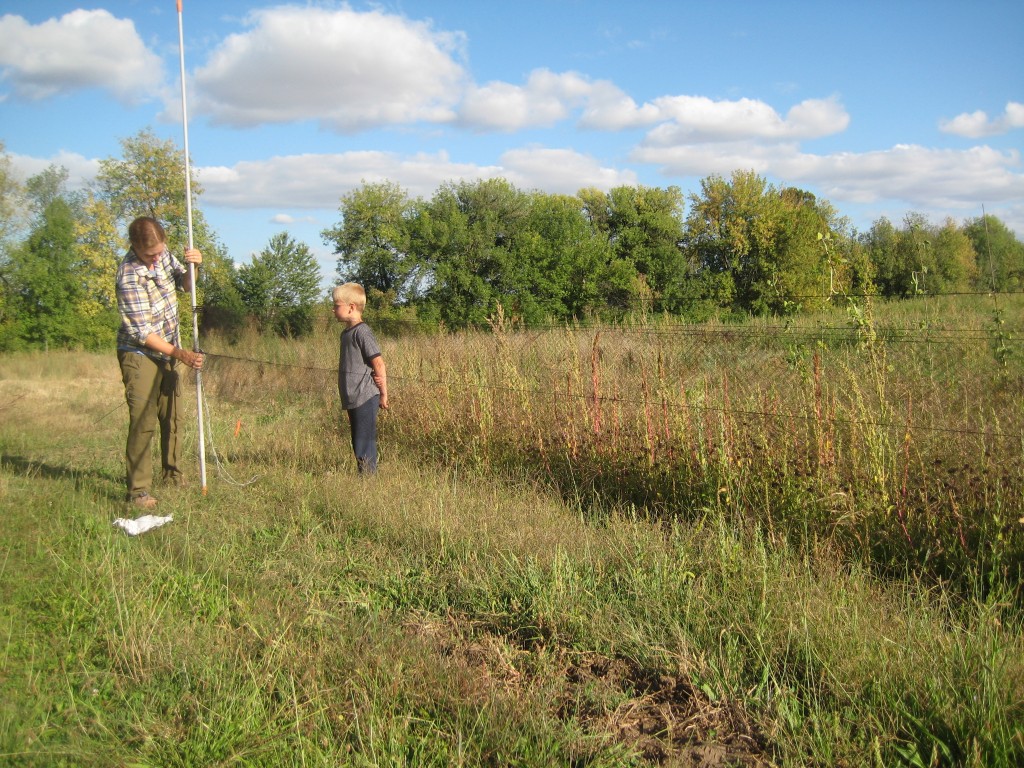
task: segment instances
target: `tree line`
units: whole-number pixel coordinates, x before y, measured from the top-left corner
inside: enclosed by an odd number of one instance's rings
[[[527,325],[595,318],[614,320],[633,313],[666,313],[694,321],[725,315],[788,315],[819,309],[835,299],[875,295],[887,298],[961,292],[1024,290],[1024,244],[994,215],[936,224],[913,212],[896,224],[882,217],[860,233],[826,201],[795,187],[776,187],[751,171],[737,170],[728,179],[715,175],[701,180],[700,190],[685,197],[678,187],[619,186],[606,192],[588,187],[572,195],[520,190],[503,178],[443,183],[429,199],[414,198],[393,182],[366,183],[340,197],[339,222],[320,233],[337,257],[335,281],[358,281],[367,288],[376,316],[431,328],[457,329],[485,325],[498,311]],[[182,151],[146,130],[121,141],[122,157],[102,160],[95,182],[82,193],[67,190],[68,171],[56,165],[20,183],[0,142],[0,350],[65,347],[100,348],[111,344],[117,324],[113,274],[126,249],[126,224],[139,215],[153,215],[164,223],[172,252],[181,254],[188,240]],[[309,334],[326,301],[320,269],[309,247],[282,231],[246,263],[236,264],[196,204],[193,208],[193,242],[205,254],[199,289],[203,328],[233,332],[245,327],[290,336]],[[202,197],[202,185],[191,179],[194,197]]]
[[[336,252],[338,278],[361,282],[391,309],[403,311],[423,322],[454,328],[484,325],[498,308],[527,325],[592,317],[615,319],[629,313],[666,313],[695,321],[723,315],[788,315],[819,309],[836,299],[874,295],[889,298],[961,292],[1018,291],[1024,288],[1024,244],[996,217],[983,215],[959,225],[950,219],[938,225],[913,212],[898,224],[880,218],[864,233],[855,232],[828,202],[795,187],[777,188],[751,171],[735,171],[729,179],[713,176],[701,180],[700,191],[685,197],[679,189],[624,186],[610,190],[582,189],[575,196],[521,191],[504,179],[444,183],[429,200],[413,199],[393,182],[365,184],[341,197],[339,223],[321,234]]]
[[[183,154],[172,141],[160,141],[151,131],[146,130],[121,141],[122,156],[101,160],[95,181],[85,191],[68,191],[68,170],[54,165],[21,183],[14,175],[9,157],[0,142],[0,351],[60,348],[102,348],[112,346],[118,325],[114,280],[117,267],[128,248],[127,225],[138,216],[153,216],[162,222],[167,233],[169,250],[180,258],[189,242]],[[234,331],[250,325],[258,330],[296,336],[309,332],[323,299],[319,266],[309,247],[283,232],[272,237],[265,248],[244,264],[236,264],[206,219],[199,205],[192,208],[192,242],[204,255],[197,292],[201,324]],[[182,309],[183,337],[191,334],[191,313]],[[202,185],[193,176],[189,181],[195,198],[202,196]]]

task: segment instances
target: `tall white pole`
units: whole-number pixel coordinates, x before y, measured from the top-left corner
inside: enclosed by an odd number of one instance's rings
[[[188,137],[188,122],[186,100],[186,78],[182,13],[182,0],[176,0],[179,37],[182,118],[184,137],[184,165],[188,248],[193,249],[192,199],[190,173],[190,159]],[[196,370],[196,377],[200,474],[202,494],[206,494],[207,488],[202,387],[202,379],[201,370]],[[196,294],[196,274],[194,264],[188,263],[192,314],[193,351],[199,351],[198,324],[198,314]]]

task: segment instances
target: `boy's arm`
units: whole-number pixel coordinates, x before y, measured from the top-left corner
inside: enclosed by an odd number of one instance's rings
[[[373,380],[380,392],[380,408],[385,409],[389,407],[388,398],[386,367],[382,356],[378,355],[371,360],[372,376]]]

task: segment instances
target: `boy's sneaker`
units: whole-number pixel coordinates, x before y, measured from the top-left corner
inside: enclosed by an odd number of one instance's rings
[[[129,506],[147,510],[155,508],[157,505],[157,499],[147,493],[143,493],[131,498],[128,502]]]

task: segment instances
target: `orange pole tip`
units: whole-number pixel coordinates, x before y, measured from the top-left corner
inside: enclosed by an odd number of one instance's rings
[[[177,10],[178,14],[182,12],[182,0],[176,0]]]

